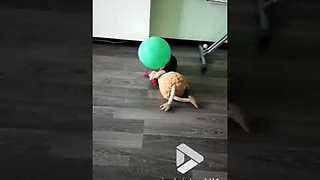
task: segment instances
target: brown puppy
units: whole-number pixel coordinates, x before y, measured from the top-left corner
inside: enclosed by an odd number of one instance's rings
[[[160,109],[166,112],[167,111],[171,108],[171,103],[172,105],[173,100],[181,102],[191,103],[194,107],[198,108],[198,107],[195,100],[191,95],[186,98],[183,97],[188,87],[188,84],[186,79],[182,74],[175,72],[164,72],[160,74],[155,73],[150,75],[150,79],[153,79],[158,78],[159,88],[161,94],[164,98],[168,100],[168,101],[160,106]]]

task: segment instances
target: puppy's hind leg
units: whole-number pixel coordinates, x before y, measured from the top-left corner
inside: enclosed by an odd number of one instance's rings
[[[174,96],[173,99],[180,102],[191,103],[194,107],[198,109],[198,106],[194,97],[190,96],[187,97],[189,98],[183,98],[176,96]]]

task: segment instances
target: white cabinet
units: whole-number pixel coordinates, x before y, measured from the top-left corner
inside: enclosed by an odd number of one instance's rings
[[[227,34],[227,4],[219,1],[227,1],[225,0],[213,0],[209,1],[205,0],[152,0],[151,9],[151,25],[150,34],[169,38],[188,40],[209,41],[217,41]]]
[[[118,39],[137,40],[142,40],[148,37],[150,33],[150,0],[93,0],[93,37],[110,38]]]
[[[227,5],[224,0],[140,0],[93,0],[93,37],[133,40],[143,40],[151,35],[152,36],[160,36],[166,38],[182,39],[187,40],[210,41],[217,41],[227,34]]]

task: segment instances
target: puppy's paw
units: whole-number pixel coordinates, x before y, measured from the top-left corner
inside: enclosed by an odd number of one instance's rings
[[[169,111],[171,107],[171,105],[167,102],[163,104],[160,106],[160,109],[165,112]]]

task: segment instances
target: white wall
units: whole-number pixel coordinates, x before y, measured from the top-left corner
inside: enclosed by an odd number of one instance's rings
[[[93,0],[93,37],[98,37],[119,39],[138,40],[143,40],[149,36],[150,32],[150,0]]]

